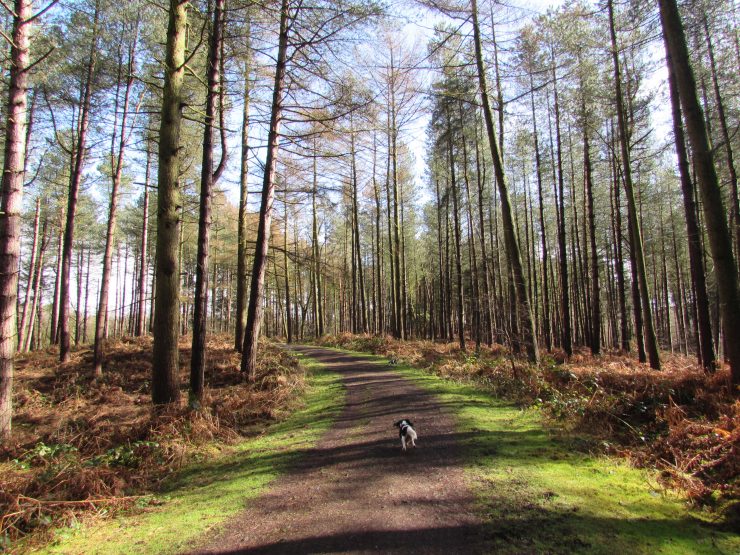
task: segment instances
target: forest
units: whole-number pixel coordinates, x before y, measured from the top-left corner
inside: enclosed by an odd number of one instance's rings
[[[0,0],[2,42],[2,173],[0,231],[0,551],[43,546],[59,526],[158,507],[163,485],[220,451],[233,458],[245,440],[294,420],[321,402],[327,419],[353,398],[356,368],[338,369],[347,399],[315,397],[328,386],[327,347],[381,355],[392,372],[425,372],[454,387],[469,387],[539,414],[557,434],[587,434],[578,452],[613,457],[658,473],[657,482],[696,509],[737,524],[740,493],[740,199],[737,158],[740,154],[740,13],[735,0],[510,0],[339,0]],[[329,422],[295,425],[319,444],[337,440]],[[332,552],[332,544],[302,538],[284,552]],[[439,537],[439,550],[461,552],[449,544],[465,528],[459,522]],[[442,452],[447,421],[427,416]],[[422,416],[427,398],[413,387],[406,395]],[[288,475],[276,488],[291,496],[289,462],[273,463]],[[553,552],[536,540],[511,552]],[[573,550],[607,544],[605,538],[590,538]],[[146,552],[180,552],[179,546],[141,548]],[[384,389],[367,382],[373,404]],[[377,414],[404,410],[401,406],[378,406]],[[489,452],[462,442],[465,454]],[[226,533],[224,546],[244,546]],[[731,532],[722,545],[740,547]],[[438,463],[460,468],[456,458]]]

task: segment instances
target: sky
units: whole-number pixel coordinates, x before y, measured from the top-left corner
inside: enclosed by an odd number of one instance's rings
[[[497,38],[502,49],[506,50],[516,36],[520,26],[532,18],[562,4],[559,0],[508,0],[505,7],[498,7],[495,12]],[[435,23],[445,21],[445,17],[405,1],[397,1],[390,4],[391,17],[399,21],[402,35],[411,43],[418,42],[423,49],[433,35]],[[430,116],[423,109],[418,118],[405,129],[405,139],[410,146],[415,160],[414,177],[417,201],[422,204],[431,198],[426,183],[426,135]],[[666,78],[663,64],[658,63],[646,86],[658,90],[655,105],[653,126],[660,139],[669,136],[671,116],[668,106],[664,84]],[[230,156],[229,169],[218,187],[225,190],[231,203],[238,204],[239,133],[235,131],[230,138]],[[261,171],[253,160],[250,181],[250,209],[257,210],[261,183]],[[241,107],[235,104],[227,124],[233,131],[241,127]],[[653,50],[656,61],[662,60],[662,47],[654,45]],[[429,84],[433,77],[432,72],[424,70],[423,81]],[[255,156],[264,160],[264,148]],[[488,13],[482,13],[482,19],[488,20]],[[260,141],[259,133],[251,141]],[[115,291],[115,282],[110,291]]]
[[[663,62],[663,51],[662,42],[656,41],[648,46],[648,51],[651,61],[655,62],[653,71],[648,74],[644,85],[646,91],[654,91],[656,95],[651,107],[652,129],[659,142],[665,142],[668,137],[672,138],[672,116],[668,100],[667,81],[667,71]],[[509,0],[501,3],[494,13],[497,41],[504,52],[516,37],[522,25],[551,9],[556,9],[565,2],[559,0]],[[421,9],[410,9],[407,2],[400,1],[394,5],[400,14],[408,20],[404,27],[404,33],[412,40],[419,40],[426,44],[432,37],[434,25],[445,20],[444,16]],[[421,191],[425,191],[426,161],[426,130],[429,123],[429,115],[425,112],[408,131],[411,148],[415,156],[416,187]],[[487,22],[490,18],[483,14]]]
[[[538,15],[545,13],[550,8],[554,9],[564,3],[560,0],[510,0],[504,3],[509,7],[499,7],[494,13],[497,35],[497,39],[504,50],[516,36],[520,27],[525,23]],[[421,8],[409,8],[408,2],[401,1],[393,4],[391,9],[398,12],[400,17],[407,20],[402,32],[409,37],[409,42],[418,41],[425,45],[433,37],[435,24],[447,21],[446,16]],[[429,114],[424,112],[407,132],[410,139],[410,146],[415,158],[415,184],[423,202],[430,196],[425,185],[427,169],[426,158],[426,134],[429,121]],[[427,75],[425,81],[431,81],[432,75]]]

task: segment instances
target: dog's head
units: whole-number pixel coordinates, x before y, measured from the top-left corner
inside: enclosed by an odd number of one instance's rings
[[[400,428],[404,423],[409,426],[413,427],[413,423],[410,420],[406,419],[402,419],[394,423],[394,426]]]

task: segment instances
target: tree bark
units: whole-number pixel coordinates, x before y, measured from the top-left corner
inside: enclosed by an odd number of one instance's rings
[[[76,265],[76,273],[77,289],[76,300],[75,323],[75,347],[79,346],[81,335],[81,330],[83,309],[82,288],[83,290],[84,261],[85,245],[83,242],[78,249]]]
[[[91,254],[92,250],[88,244],[85,277],[85,296],[83,316],[82,337],[82,343],[87,345],[88,319],[88,310],[90,287],[89,288],[90,280]]]
[[[386,174],[386,211],[388,238],[389,268],[390,286],[389,290],[390,294],[390,301],[391,314],[390,318],[391,330],[395,338],[400,337],[400,331],[398,331],[398,322],[396,288],[396,283],[397,277],[394,262],[394,254],[395,250],[393,238],[392,205],[391,197],[392,163],[393,146],[391,124],[391,114],[388,110],[386,130],[387,132],[387,146],[388,150]]]
[[[23,352],[27,352],[31,349],[34,327],[37,322],[40,327],[41,323],[41,319],[37,316],[37,312],[43,309],[43,305],[41,305],[41,298],[44,264],[44,257],[48,243],[47,231],[48,219],[48,215],[45,213],[41,234],[39,251],[34,275],[32,284],[33,298],[33,302],[31,307],[27,333],[26,333],[23,344],[19,343],[19,347]]]
[[[189,401],[191,408],[198,410],[201,406],[204,390],[204,381],[206,349],[208,290],[210,231],[212,220],[212,205],[213,189],[225,166],[227,149],[223,142],[220,161],[214,173],[214,152],[213,137],[218,97],[223,86],[221,72],[221,45],[223,38],[224,6],[225,0],[215,0],[207,65],[207,86],[201,174],[197,256],[193,324]]]
[[[465,185],[465,198],[468,215],[468,228],[469,258],[471,274],[472,295],[471,298],[471,310],[473,317],[473,327],[472,334],[474,335],[476,347],[476,352],[480,352],[482,337],[482,328],[481,321],[482,317],[481,306],[481,299],[479,281],[479,272],[473,227],[474,217],[470,193],[470,183],[468,167],[468,161],[467,142],[464,131],[465,125],[462,103],[460,102],[460,112],[462,132],[461,140],[463,152],[463,181]]]
[[[33,281],[35,274],[35,268],[38,263],[37,258],[39,247],[40,206],[40,195],[36,200],[36,204],[34,220],[32,246],[30,258],[28,278],[24,301],[20,326],[18,332],[18,349],[24,345],[24,340],[26,336],[26,330],[28,319],[32,313],[29,310],[30,297],[33,286]],[[32,330],[29,329],[28,334],[30,334]]]
[[[275,179],[283,107],[289,28],[288,0],[281,0],[280,29],[268,139],[268,146],[261,198],[261,202],[251,282],[247,321],[241,365],[241,370],[251,383],[256,379],[256,357],[262,319],[266,268],[274,197]]]
[[[393,265],[395,278],[394,287],[395,336],[400,339],[405,339],[405,308],[402,303],[401,285],[402,281],[401,266],[401,245],[398,207],[399,203],[398,192],[399,185],[398,181],[398,164],[397,139],[398,132],[396,122],[395,82],[390,83],[390,122],[389,126],[390,142],[391,173],[393,221],[392,225],[393,235],[393,247],[391,253],[391,264]],[[393,56],[393,52],[391,49],[391,73],[396,71]],[[389,213],[391,208],[389,204]]]
[[[631,169],[629,141],[627,131],[627,124],[624,110],[619,62],[614,21],[613,0],[608,0],[609,22],[611,41],[611,50],[613,62],[618,126],[628,210],[630,217],[630,225],[633,241],[632,245],[636,261],[637,279],[639,288],[644,330],[645,345],[651,368],[658,370],[661,366],[656,337],[654,327],[647,280],[642,237],[637,212]]]
[[[542,165],[539,144],[539,140],[535,110],[534,83],[532,75],[530,72],[530,99],[533,127],[534,146],[536,173],[538,193],[539,220],[541,231],[542,265],[542,273],[543,315],[542,322],[546,349],[549,351],[552,349],[552,341],[550,311],[550,304],[548,280],[548,262],[549,258],[546,229],[545,225],[542,170]]]
[[[562,146],[559,102],[554,54],[551,61],[551,67],[553,86],[557,157],[557,181],[558,187],[556,192],[558,199],[558,231],[559,261],[561,284],[561,345],[567,356],[572,356],[572,332],[571,313],[570,290],[568,270],[568,262],[566,238],[565,210],[564,197],[564,182],[562,158]]]
[[[461,252],[461,234],[459,218],[458,188],[455,173],[455,163],[453,155],[452,138],[452,131],[449,114],[448,112],[447,117],[448,128],[447,129],[447,141],[449,161],[450,181],[451,188],[448,194],[452,195],[453,206],[454,238],[456,282],[457,312],[457,321],[459,345],[461,352],[466,350],[465,340],[464,319],[464,309],[462,275]]]
[[[445,285],[446,266],[444,263],[444,258],[442,232],[442,199],[440,193],[439,179],[435,179],[436,206],[437,226],[438,265],[439,281],[439,338],[446,338],[447,332],[447,316],[446,305],[447,307]]]
[[[375,305],[374,317],[375,321],[375,333],[383,333],[384,329],[384,318],[382,289],[382,278],[381,274],[382,260],[381,218],[381,212],[380,193],[376,175],[377,159],[377,141],[376,133],[373,131],[373,143],[372,180],[375,205],[375,267],[374,267],[376,286],[375,287],[375,295],[373,301]]]
[[[365,291],[365,284],[363,267],[360,244],[358,198],[358,183],[356,161],[356,155],[354,130],[354,126],[351,131],[351,152],[352,180],[352,208],[353,216],[352,221],[354,222],[353,229],[353,238],[358,282],[357,283],[360,303],[359,331],[366,334],[368,330],[367,320],[367,311]]]
[[[185,54],[189,0],[170,0],[169,4],[164,86],[159,137],[158,197],[157,224],[155,309],[153,327],[152,368],[152,399],[155,404],[173,403],[179,401],[179,358],[178,343],[180,296],[180,264],[178,255],[179,235],[181,223],[178,212],[181,205],[179,185],[180,171],[180,132],[184,99],[182,91],[185,68]]]
[[[62,208],[59,215],[57,239],[57,252],[55,278],[54,293],[50,323],[50,344],[57,344],[59,340],[59,309],[60,293],[61,277],[62,255],[64,223],[64,208]]]
[[[619,177],[616,165],[616,155],[611,156],[612,175],[614,231],[615,249],[615,258],[619,308],[620,314],[620,347],[623,352],[629,352],[630,346],[629,326],[627,310],[625,283],[624,261],[623,250],[623,240],[621,208],[619,189]]]
[[[670,97],[672,109],[674,137],[684,209],[684,214],[686,225],[690,271],[696,304],[695,313],[697,325],[698,346],[697,353],[699,362],[704,368],[709,370],[714,368],[715,356],[712,338],[711,321],[709,310],[709,300],[707,292],[704,262],[702,251],[701,236],[694,199],[694,186],[691,179],[686,143],[681,116],[681,107],[674,68],[671,55],[664,37]]]
[[[116,231],[117,219],[118,196],[123,172],[123,164],[127,142],[130,135],[126,128],[128,122],[131,93],[135,77],[135,61],[136,43],[138,39],[138,22],[133,40],[129,43],[126,80],[120,126],[120,132],[117,124],[119,99],[118,88],[116,92],[115,109],[115,117],[111,142],[110,160],[112,175],[111,191],[100,289],[99,294],[98,310],[96,314],[95,332],[93,354],[93,368],[94,376],[98,377],[102,375],[104,356],[103,344],[104,340],[104,321],[108,308],[108,303],[113,246]],[[119,62],[119,78],[123,67],[122,58]]]
[[[318,192],[317,150],[317,142],[314,138],[313,168],[312,193],[312,258],[314,277],[314,301],[316,324],[316,336],[321,338],[324,334],[324,318],[323,295],[320,254],[316,200]]]
[[[145,175],[142,224],[141,233],[141,260],[139,270],[139,281],[138,285],[139,293],[138,316],[137,315],[135,335],[138,337],[144,335],[145,324],[146,288],[146,279],[148,271],[148,236],[149,202],[150,175],[151,163],[151,151],[147,146],[147,153]]]
[[[712,255],[720,300],[720,310],[724,330],[727,357],[730,363],[733,384],[736,388],[740,383],[740,295],[738,291],[738,279],[730,232],[728,228],[720,187],[710,148],[702,110],[698,101],[696,83],[689,60],[689,55],[681,18],[675,0],[658,0],[666,48],[671,58],[689,140],[691,145],[709,240],[710,251]]]
[[[28,71],[30,63],[31,10],[32,0],[15,0],[10,57],[10,75],[6,113],[5,144],[0,205],[2,216],[0,220],[0,441],[10,437],[12,422],[12,395],[14,368],[14,359],[17,348],[17,293],[20,247],[22,195],[26,154],[26,134]]]
[[[250,66],[249,51],[245,60],[241,140],[239,210],[238,219],[237,258],[236,312],[235,335],[235,350],[241,353],[244,342],[244,332],[247,315],[247,281],[248,277],[247,268],[247,228],[248,176],[249,148],[249,114],[251,87],[249,72]],[[250,48],[250,33],[249,20],[247,20],[247,48]]]
[[[512,264],[519,311],[522,328],[522,338],[526,348],[529,360],[535,363],[539,363],[539,352],[533,322],[532,311],[527,292],[526,280],[523,272],[520,252],[514,229],[512,211],[502,161],[496,140],[496,135],[490,103],[481,43],[480,28],[478,20],[477,0],[471,1],[474,36],[475,57],[481,97],[496,180],[501,198],[501,206],[507,256]]]
[[[70,289],[71,262],[74,237],[74,231],[79,189],[82,180],[86,155],[88,127],[92,95],[93,81],[98,52],[99,22],[99,0],[96,0],[93,24],[93,33],[85,73],[76,140],[72,149],[71,170],[62,254],[60,293],[60,352],[59,357],[61,362],[69,361],[70,345],[69,317],[70,301],[69,293]]]
[[[713,45],[710,34],[706,12],[703,16],[703,23],[709,59],[713,89],[716,105],[717,115],[719,120],[722,139],[724,144],[728,174],[730,179],[730,197],[732,208],[732,220],[734,223],[734,232],[736,248],[740,250],[740,199],[738,191],[738,178],[733,155],[731,134],[728,126],[723,99],[720,90],[718,79]]]
[[[283,205],[285,210],[284,217],[283,244],[284,284],[285,306],[285,316],[286,340],[288,344],[292,343],[295,331],[291,317],[291,303],[290,280],[290,275],[288,249],[288,206],[287,202]]]
[[[591,351],[594,356],[601,353],[601,310],[599,276],[599,262],[596,241],[596,229],[593,184],[588,125],[588,115],[585,103],[585,96],[582,100],[584,172],[588,214],[588,227],[590,239],[591,263],[591,338]]]
[[[491,346],[494,340],[494,317],[493,312],[491,274],[488,258],[488,253],[485,236],[486,234],[483,185],[484,181],[485,171],[484,163],[481,157],[479,145],[478,128],[478,122],[476,117],[475,128],[475,142],[476,172],[479,226],[481,249],[481,255],[483,270],[483,281],[484,289],[483,294],[484,304],[483,309],[485,324],[486,343]]]

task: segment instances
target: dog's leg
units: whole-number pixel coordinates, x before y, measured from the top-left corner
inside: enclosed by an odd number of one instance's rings
[[[405,451],[407,450],[405,436],[401,436],[402,448],[403,451]]]

